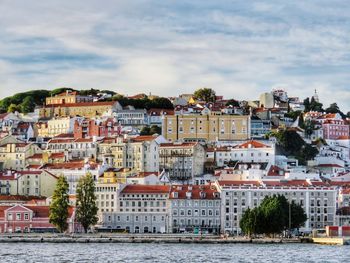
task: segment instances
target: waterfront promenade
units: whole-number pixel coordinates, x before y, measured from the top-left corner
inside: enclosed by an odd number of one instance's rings
[[[0,243],[32,242],[35,243],[45,242],[50,243],[192,243],[215,244],[221,243],[223,244],[246,243],[264,244],[291,243],[302,243],[301,239],[297,238],[288,239],[274,238],[261,238],[253,239],[241,237],[226,237],[211,235],[180,234],[117,234],[113,233],[93,234],[76,234],[72,235],[58,234],[37,234],[4,234],[0,235]]]

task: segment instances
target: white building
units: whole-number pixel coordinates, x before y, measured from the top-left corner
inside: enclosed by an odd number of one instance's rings
[[[269,181],[265,180],[263,181],[218,181],[218,186],[221,191],[222,201],[222,217],[221,228],[222,232],[241,233],[239,222],[247,208],[252,208],[256,207],[261,203],[265,196],[284,195],[289,200],[302,205],[307,216],[307,220],[304,226],[299,230],[304,231],[310,231],[315,228],[322,228],[328,225],[334,225],[336,212],[336,198],[337,192],[336,188],[325,184],[320,181],[302,180],[279,180]]]
[[[172,185],[170,193],[170,208],[169,219],[170,232],[176,233],[183,232],[192,232],[196,229],[199,231],[211,233],[220,233],[220,224],[221,202],[220,193],[215,185]]]
[[[108,213],[109,212],[103,213],[103,227],[106,227],[110,229],[121,229],[131,233],[165,233],[169,231],[169,219],[168,215],[169,207],[169,194],[170,188],[169,186],[155,185],[127,185],[120,193],[118,197],[118,207],[116,212]]]

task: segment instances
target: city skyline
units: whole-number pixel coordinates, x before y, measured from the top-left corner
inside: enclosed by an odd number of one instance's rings
[[[257,99],[260,93],[276,88],[283,88],[292,96],[311,97],[316,89],[325,107],[336,101],[343,112],[348,112],[350,95],[348,84],[350,77],[346,70],[350,64],[349,27],[350,17],[346,1],[319,2],[307,1],[300,3],[281,4],[276,1],[251,1],[247,3],[242,1],[214,3],[199,1],[187,3],[164,3],[160,1],[105,1],[103,5],[96,1],[87,1],[38,3],[34,1],[2,1],[0,7],[2,11],[1,24],[0,64],[1,98],[32,89],[52,89],[65,86],[78,89],[108,89],[130,95],[142,92],[166,96],[191,92],[200,87],[208,87],[216,90],[217,94],[240,99]]]

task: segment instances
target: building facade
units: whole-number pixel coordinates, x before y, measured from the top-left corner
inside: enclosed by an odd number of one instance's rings
[[[120,193],[118,197],[118,207],[116,212],[112,213],[103,213],[103,226],[112,229],[120,229],[132,233],[167,233],[169,230],[168,216],[169,206],[169,195],[170,187],[162,185],[127,185]]]
[[[220,233],[221,201],[220,193],[215,185],[171,185],[170,200],[170,209],[169,218],[170,231],[174,233],[185,232],[194,232],[199,231],[211,233]]]
[[[163,116],[162,131],[162,135],[167,139],[171,141],[176,141],[180,140],[189,141],[220,141],[245,140],[250,138],[250,116],[246,115],[242,116],[232,115],[201,115],[193,114],[191,115],[171,115]]]
[[[191,180],[195,177],[203,174],[204,169],[205,155],[205,150],[201,144],[197,143],[161,143],[159,151],[159,169],[164,171],[169,174],[169,178],[175,180]]]

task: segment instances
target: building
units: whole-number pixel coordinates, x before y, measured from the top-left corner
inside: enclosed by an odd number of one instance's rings
[[[163,116],[168,115],[174,115],[174,110],[168,109],[160,109],[150,108],[147,113],[148,117],[148,125],[156,125],[161,127],[162,126],[162,122]]]
[[[99,154],[98,159],[107,164],[117,168],[128,168],[136,172],[159,172],[159,143],[166,141],[160,136],[137,136],[135,137],[127,137],[125,140],[122,136],[113,141],[107,140],[99,145]]]
[[[119,109],[122,109],[121,105],[116,101],[109,101],[105,102],[84,102],[76,103],[48,105],[38,109],[39,117],[43,119],[55,117],[73,117],[78,116],[82,117],[91,118],[106,115],[110,116]]]
[[[221,232],[240,233],[239,222],[247,208],[252,208],[256,207],[261,203],[265,196],[280,195],[284,195],[289,201],[293,201],[302,205],[307,216],[307,221],[300,231],[310,231],[315,228],[322,228],[326,226],[335,224],[336,206],[336,198],[337,192],[336,188],[328,185],[320,181],[302,180],[262,180],[258,181],[218,181],[217,184],[221,192],[222,201],[221,220]]]
[[[68,134],[73,133],[74,128],[74,124],[77,118],[75,116],[74,118],[70,117],[64,117],[62,118],[55,118],[48,120],[47,125],[41,125],[39,129],[38,130],[38,134],[39,134],[43,137],[53,137],[57,136],[61,134]],[[47,131],[47,134],[45,134],[45,131]]]
[[[190,143],[161,143],[159,150],[159,169],[165,171],[169,176],[170,180],[179,180],[183,181],[187,180],[192,180],[194,177],[202,175],[204,171],[205,154],[205,150],[201,144],[192,142]]]
[[[271,131],[272,125],[270,120],[266,120],[255,117],[254,119],[252,116],[251,123],[251,138],[258,139],[264,138],[266,134],[267,134]]]
[[[118,197],[118,207],[116,212],[103,213],[103,227],[106,227],[110,229],[120,229],[132,233],[167,233],[169,230],[168,216],[169,206],[169,195],[170,187],[161,185],[127,185],[120,193]]]
[[[96,158],[97,154],[98,144],[96,137],[92,138],[83,138],[77,139],[73,138],[73,133],[68,135],[61,135],[53,138],[48,141],[45,151],[49,153],[59,153],[64,152],[67,156],[67,160],[76,159],[90,158],[92,159]]]
[[[39,232],[43,231],[48,232],[53,232],[57,231],[55,227],[49,221],[49,206],[25,205],[18,204],[16,205],[10,205],[0,206],[0,233],[20,233]],[[68,232],[72,233],[77,231],[79,227],[75,220],[74,214],[74,210],[71,206],[68,211],[68,217],[67,221],[68,225]]]
[[[96,202],[98,209],[99,207],[99,211],[100,223],[102,220],[102,212],[113,212],[117,211],[117,193],[122,187],[126,182],[128,174],[128,169],[121,169],[109,168],[103,172],[103,174],[99,176],[96,182],[95,190]]]
[[[83,138],[104,137],[109,137],[122,134],[121,133],[121,127],[118,123],[114,118],[96,119],[89,119],[83,118],[85,119],[80,119],[75,121],[74,124],[74,138],[79,139]]]
[[[207,149],[207,161],[213,161],[217,167],[223,167],[230,164],[235,162],[252,163],[260,163],[265,162],[274,165],[275,163],[275,144],[269,145],[259,141],[254,140],[250,140],[238,145],[230,147],[216,147]]]
[[[33,155],[37,153],[41,153],[42,151],[37,145],[32,143],[16,142],[5,143],[0,145],[0,170],[8,169],[17,170],[24,170],[27,164],[26,161],[28,157]]]
[[[93,101],[93,97],[91,96],[85,96],[79,95],[77,91],[73,91],[67,90],[66,91],[51,97],[47,97],[46,100],[46,105],[60,105],[65,104],[76,103],[91,102]]]
[[[103,173],[103,168],[97,163],[93,161],[85,160],[77,160],[73,161],[70,161],[62,163],[48,163],[41,166],[40,169],[45,170],[52,174],[56,176],[65,176],[68,182],[69,186],[69,194],[76,194],[76,188],[80,178],[86,176],[87,172],[91,174],[95,180],[99,177],[99,175]]]
[[[171,185],[170,197],[169,230],[174,233],[185,232],[194,232],[197,230],[201,230],[202,232],[215,233],[220,233],[221,201],[220,193],[215,185]]]
[[[56,183],[58,178],[54,175],[47,171],[43,170],[31,171],[28,170],[24,171],[7,171],[0,175],[0,194],[12,195],[35,196],[43,196],[48,197],[52,195],[56,186]]]
[[[139,126],[137,127],[143,126],[147,124],[147,110],[145,109],[136,109],[132,106],[129,106],[122,109],[117,110],[116,112],[116,116],[117,120],[121,125],[126,126]]]
[[[246,115],[242,116],[232,115],[202,115],[192,114],[190,115],[167,115],[163,116],[162,131],[163,136],[168,140],[173,141],[183,140],[186,141],[219,141],[246,140],[250,138],[250,116]]]

